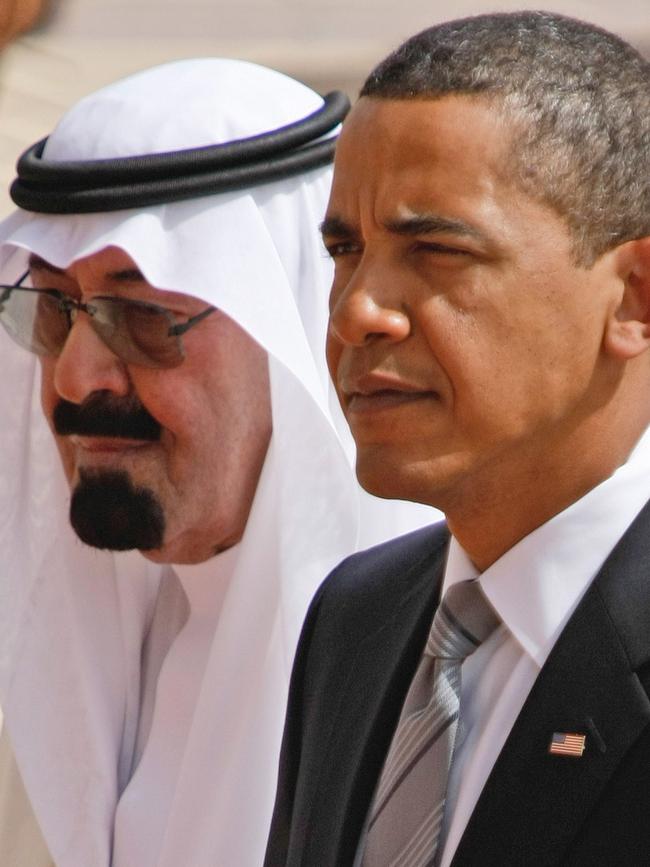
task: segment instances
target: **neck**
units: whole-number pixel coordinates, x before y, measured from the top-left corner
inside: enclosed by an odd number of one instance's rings
[[[591,438],[572,438],[560,444],[548,442],[542,452],[532,460],[516,465],[504,465],[473,477],[466,489],[455,491],[445,511],[449,528],[479,571],[483,572],[514,545],[534,530],[578,500],[610,476],[626,461],[648,423],[647,418],[644,423],[625,433],[624,428],[609,428],[616,431],[616,437],[599,435],[596,430]]]

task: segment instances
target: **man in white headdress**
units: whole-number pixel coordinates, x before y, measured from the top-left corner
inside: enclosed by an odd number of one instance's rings
[[[0,861],[16,867],[254,867],[262,862],[271,809],[289,673],[301,622],[312,594],[328,570],[349,552],[430,518],[401,504],[362,499],[352,473],[345,432],[331,397],[323,354],[330,269],[317,236],[330,185],[329,159],[341,107],[278,73],[245,63],[217,59],[176,63],[137,75],[86,98],[68,113],[51,136],[23,159],[13,198],[23,206],[0,227],[1,416],[0,489],[0,705],[4,711],[5,785],[0,787]],[[34,818],[8,828],[20,781]]]

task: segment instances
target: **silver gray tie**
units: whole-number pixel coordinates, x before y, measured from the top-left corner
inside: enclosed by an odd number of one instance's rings
[[[367,838],[361,867],[428,867],[434,865],[444,810],[448,776],[452,760],[460,707],[461,664],[494,630],[500,621],[476,581],[463,581],[450,586],[436,612],[423,656],[409,690],[384,765],[371,808]]]

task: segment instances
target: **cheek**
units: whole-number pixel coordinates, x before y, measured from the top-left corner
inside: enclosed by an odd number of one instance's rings
[[[516,303],[494,304],[495,298],[467,291],[462,295],[438,295],[422,304],[417,315],[431,360],[439,369],[448,386],[448,406],[454,419],[469,431],[486,436],[489,428],[501,428],[505,417],[528,416],[531,398],[536,405],[540,403],[540,355],[542,351],[530,329],[526,329],[521,321],[523,309]]]
[[[326,342],[326,360],[330,376],[334,383],[336,383],[336,374],[341,354],[341,346],[328,334]]]
[[[60,398],[54,385],[55,360],[41,357],[40,361],[41,371],[41,403],[42,409],[49,426],[52,430],[52,414]],[[66,477],[71,484],[74,480],[75,474],[75,459],[72,446],[66,438],[59,437],[52,431]]]
[[[131,394],[161,426],[163,430],[178,436],[185,430],[192,427],[193,419],[201,405],[199,391],[196,382],[197,377],[188,376],[184,365],[174,369],[154,369],[132,366],[128,367]]]
[[[484,356],[486,348],[485,340],[486,335],[484,319],[486,311],[477,310],[461,306],[448,296],[442,294],[428,298],[414,310],[411,340],[414,347],[420,346],[419,351],[427,354],[428,359],[422,359],[438,374],[447,379],[456,398],[483,373],[487,373]]]
[[[245,352],[233,350],[231,358],[211,356],[200,363],[181,367],[176,370],[156,371],[141,370],[133,372],[132,381],[135,393],[145,408],[162,427],[163,444],[167,446],[167,458],[170,464],[170,471],[187,472],[189,463],[192,472],[214,462],[215,455],[223,461],[224,453],[234,452],[242,439],[255,432],[261,416],[270,416],[270,399],[266,355],[260,350],[259,363],[253,364]],[[232,364],[232,358],[238,358],[238,364]]]
[[[54,408],[59,398],[54,385],[55,360],[47,358],[40,358],[41,378],[41,404],[44,413],[49,422]]]

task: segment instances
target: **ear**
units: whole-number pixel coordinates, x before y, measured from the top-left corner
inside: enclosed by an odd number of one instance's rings
[[[617,269],[623,284],[623,292],[607,323],[604,338],[604,347],[607,353],[623,361],[632,359],[640,355],[650,347],[650,236],[620,245],[614,252],[617,259]]]

